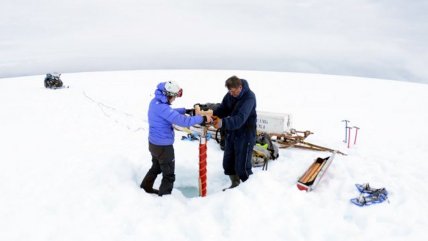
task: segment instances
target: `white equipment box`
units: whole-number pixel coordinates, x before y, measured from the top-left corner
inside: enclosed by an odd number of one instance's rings
[[[292,119],[291,114],[281,113],[277,113],[267,112],[257,111],[257,130],[261,132],[272,133],[280,133],[289,132],[292,127],[291,125],[292,123]]]

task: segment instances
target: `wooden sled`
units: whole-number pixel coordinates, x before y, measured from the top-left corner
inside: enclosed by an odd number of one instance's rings
[[[278,144],[279,148],[287,148],[292,147],[311,150],[317,151],[321,151],[336,152],[342,155],[346,155],[346,154],[340,151],[317,145],[307,142],[305,140],[309,135],[314,134],[310,131],[296,131],[295,129],[291,129],[291,131],[287,133],[278,134],[276,133],[269,133],[269,134],[274,141],[275,139]]]

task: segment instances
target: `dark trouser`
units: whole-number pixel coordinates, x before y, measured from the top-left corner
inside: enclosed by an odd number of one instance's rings
[[[249,175],[253,174],[251,161],[254,144],[253,143],[254,141],[247,140],[246,138],[239,138],[232,136],[226,139],[223,161],[224,174],[229,175],[238,175],[240,179],[244,182],[249,178]]]
[[[149,143],[149,150],[152,156],[152,165],[143,180],[141,186],[146,192],[153,193],[157,193],[157,190],[153,189],[153,185],[158,174],[162,173],[162,179],[158,194],[160,196],[167,194],[171,194],[173,188],[173,184],[175,180],[175,161],[174,150],[173,145],[163,146],[156,145]]]

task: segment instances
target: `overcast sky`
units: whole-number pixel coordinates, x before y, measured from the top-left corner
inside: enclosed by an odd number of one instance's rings
[[[215,1],[197,0],[56,0],[2,0],[0,10],[0,77],[42,74],[53,71],[62,72],[137,69],[232,69],[282,71],[350,75],[423,82],[428,83],[428,46],[428,1],[420,0],[260,0],[219,0]]]

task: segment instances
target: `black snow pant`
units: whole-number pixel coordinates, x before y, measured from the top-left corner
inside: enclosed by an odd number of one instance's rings
[[[160,196],[172,193],[173,186],[175,179],[175,158],[173,145],[163,146],[156,145],[149,143],[149,150],[152,156],[152,165],[143,180],[141,186],[146,192],[151,193],[156,193]],[[162,173],[162,180],[160,185],[159,190],[153,189],[153,185],[159,173]]]

